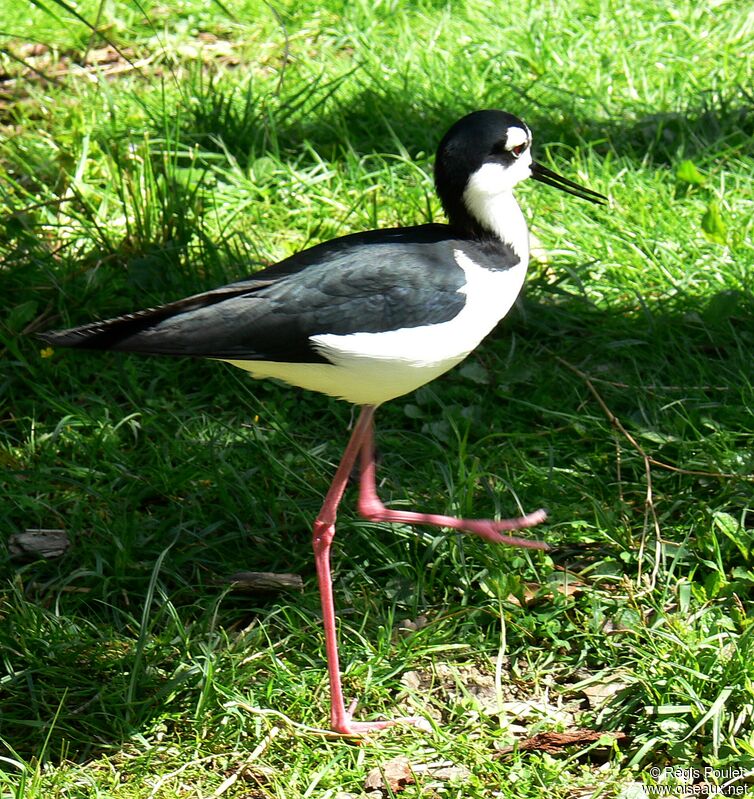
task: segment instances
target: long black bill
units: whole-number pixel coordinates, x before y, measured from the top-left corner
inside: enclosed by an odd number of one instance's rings
[[[531,167],[531,177],[536,180],[543,183],[557,188],[564,192],[588,201],[599,204],[603,204],[607,203],[607,197],[570,180],[547,168],[536,162],[532,162]]]

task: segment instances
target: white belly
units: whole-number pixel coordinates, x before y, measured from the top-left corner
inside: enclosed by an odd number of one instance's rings
[[[463,360],[510,310],[523,285],[528,259],[524,253],[519,264],[507,270],[491,271],[475,265],[462,251],[456,250],[455,258],[466,274],[466,285],[459,291],[467,296],[465,306],[453,319],[439,324],[377,333],[357,333],[345,335],[324,334],[311,337],[315,348],[328,359],[331,363],[290,363],[266,361],[227,360],[232,364],[249,372],[256,378],[276,378],[292,385],[316,391],[360,405],[375,405],[408,393],[436,378]]]
[[[462,359],[432,366],[417,366],[372,358],[344,358],[340,364],[307,363],[297,364],[277,362],[227,361],[232,364],[246,370],[255,378],[276,378],[289,384],[335,397],[359,405],[377,405],[410,392],[441,375]]]

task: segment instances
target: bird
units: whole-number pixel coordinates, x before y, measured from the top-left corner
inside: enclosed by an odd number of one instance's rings
[[[542,523],[548,514],[543,510],[504,520],[462,519],[444,515],[391,509],[382,504],[376,489],[374,417],[376,408],[435,379],[464,360],[510,311],[524,284],[529,258],[528,226],[512,190],[528,177],[590,202],[604,205],[608,198],[554,172],[532,158],[532,131],[519,117],[500,109],[475,110],[456,121],[440,139],[434,163],[434,184],[448,221],[356,232],[315,245],[234,283],[152,308],[64,330],[44,332],[40,337],[51,346],[173,356],[192,356],[228,362],[258,378],[273,378],[296,387],[316,391],[358,406],[360,411],[313,528],[312,541],[321,602],[330,693],[330,722],[333,733],[360,738],[398,723],[422,725],[422,717],[375,720],[355,720],[356,701],[346,707],[341,680],[330,559],[337,511],[352,473],[358,468],[358,514],[371,521],[437,526],[475,535],[494,543],[545,550],[547,543],[509,534]]]

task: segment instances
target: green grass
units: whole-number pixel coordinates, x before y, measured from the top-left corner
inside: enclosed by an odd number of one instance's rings
[[[75,8],[102,33],[98,35],[55,3],[0,0],[0,344],[0,529],[5,539],[28,528],[64,528],[72,545],[61,559],[19,561],[3,550],[0,608],[0,797],[330,797],[362,793],[368,772],[398,756],[408,757],[417,779],[402,795],[471,797],[614,796],[632,782],[653,783],[653,768],[754,768],[754,658],[750,608],[754,584],[754,319],[752,21],[745,3],[537,3],[300,3],[275,8],[254,0],[220,6],[188,0],[178,6],[81,3]],[[250,379],[220,364],[42,350],[32,332],[124,312],[230,281],[309,244],[355,230],[443,218],[430,181],[433,149],[451,121],[477,107],[504,107],[528,120],[540,160],[610,196],[610,208],[595,208],[539,185],[522,186],[518,196],[548,257],[533,264],[524,300],[464,366],[378,413],[381,491],[391,505],[482,516],[548,507],[549,555],[523,553],[436,531],[364,523],[346,496],[334,556],[346,693],[362,700],[365,716],[415,711],[434,719],[434,732],[392,729],[362,747],[317,733],[327,723],[328,693],[309,530],[345,441],[351,411],[340,403]],[[576,729],[626,733],[621,743],[582,744],[556,753],[499,751],[538,733]],[[304,594],[247,595],[230,590],[226,577],[239,570],[297,572],[304,578]],[[467,768],[467,775],[441,781],[421,767],[440,760]],[[422,615],[428,623],[412,633],[396,629]],[[481,701],[479,683],[505,704]],[[127,57],[104,58],[107,41]],[[577,590],[562,591],[564,570]]]

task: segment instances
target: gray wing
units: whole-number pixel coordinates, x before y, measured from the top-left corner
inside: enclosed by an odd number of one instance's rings
[[[454,258],[455,248],[467,249],[471,243],[455,237],[445,225],[425,225],[417,227],[375,231],[351,235],[315,246],[239,282],[152,309],[64,331],[42,334],[43,339],[54,345],[133,352],[232,359],[313,362],[325,360],[311,345],[310,337],[325,333],[379,332],[435,324],[453,319],[463,307],[465,274]]]

